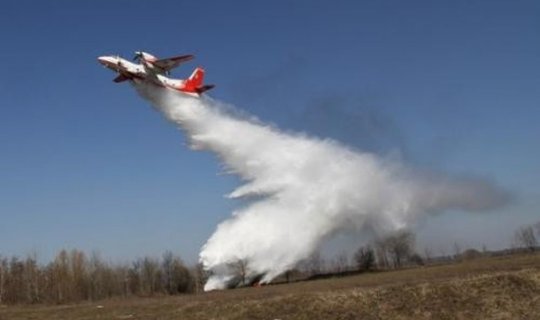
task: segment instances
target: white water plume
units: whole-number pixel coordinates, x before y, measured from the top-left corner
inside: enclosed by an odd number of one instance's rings
[[[351,149],[335,141],[318,139],[299,134],[286,133],[274,127],[235,114],[222,104],[209,98],[193,98],[149,85],[141,84],[136,86],[140,94],[147,99],[170,120],[182,128],[189,138],[192,148],[213,151],[224,164],[228,172],[239,176],[245,182],[230,194],[231,198],[252,197],[249,204],[233,212],[232,217],[218,225],[217,229],[202,248],[199,259],[212,274],[205,286],[205,290],[226,288],[238,273],[238,262],[242,263],[246,278],[262,277],[261,282],[267,282],[309,257],[328,237],[342,230],[369,228],[380,234],[402,229],[423,215],[436,213],[451,209],[475,211],[486,210],[500,205],[505,199],[504,192],[481,179],[449,177],[445,175],[420,173],[397,162],[384,159],[375,155]]]

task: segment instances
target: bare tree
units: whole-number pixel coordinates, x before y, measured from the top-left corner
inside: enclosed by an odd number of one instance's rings
[[[9,263],[9,270],[6,289],[6,301],[14,303],[19,302],[26,302],[26,294],[24,276],[24,262],[17,257],[12,257]]]
[[[85,300],[90,298],[89,278],[88,273],[87,267],[88,262],[85,254],[81,251],[73,249],[70,253],[70,267],[73,278],[73,285],[75,293],[73,299],[78,300]]]
[[[189,270],[184,264],[179,257],[175,262],[173,270],[173,277],[176,291],[173,293],[189,293],[194,292],[195,284],[192,275]]]
[[[384,269],[389,268],[390,266],[388,255],[388,246],[385,240],[386,239],[380,239],[375,242],[375,249],[376,261],[379,268]]]
[[[174,294],[191,292],[195,284],[189,271],[185,266],[180,258],[173,255],[172,252],[168,251],[163,256],[162,267],[162,271],[164,287],[167,293],[172,295]]]
[[[163,278],[164,286],[166,290],[169,294],[172,294],[174,290],[174,285],[173,281],[174,257],[172,251],[168,251],[163,254],[162,260]]]
[[[131,293],[135,293],[137,294],[141,292],[141,285],[142,261],[139,259],[135,261],[132,264],[131,268],[129,268],[127,276],[127,281],[128,291]]]
[[[142,284],[142,288],[146,294],[150,295],[154,295],[157,291],[158,284],[160,281],[161,272],[159,270],[159,262],[155,259],[149,257],[145,257],[142,261],[141,279]]]
[[[361,246],[355,253],[354,257],[358,270],[363,271],[367,271],[371,270],[374,266],[375,262],[375,253],[373,249],[369,246]]]
[[[61,250],[57,255],[52,265],[53,286],[55,289],[55,301],[58,303],[64,303],[68,301],[68,297],[72,294],[71,285],[72,284],[70,271],[69,264],[70,266],[68,254],[66,250]]]
[[[24,263],[24,273],[23,275],[25,284],[26,298],[26,303],[34,303],[39,302],[40,298],[40,293],[39,278],[40,274],[39,268],[37,264],[37,259],[35,254],[28,256]]]
[[[7,258],[4,258],[0,256],[0,305],[2,305],[4,301],[6,284],[8,269],[8,262]]]
[[[397,268],[401,267],[404,261],[408,259],[414,252],[414,247],[415,237],[413,233],[409,231],[402,231],[390,236],[385,239],[386,245],[387,250],[392,258],[394,267]]]
[[[519,247],[525,248],[532,252],[537,248],[538,242],[535,235],[534,229],[532,225],[528,225],[530,226],[524,226],[515,231],[514,238],[516,242]]]
[[[194,291],[197,293],[202,292],[204,288],[204,285],[208,279],[209,275],[210,275],[208,271],[204,270],[202,263],[199,263],[193,267],[192,270],[194,286]]]
[[[247,272],[248,268],[248,260],[246,259],[239,259],[233,264],[233,268],[234,268],[236,273],[239,278],[239,285],[243,286],[247,284],[246,281]]]
[[[91,300],[96,300],[104,296],[104,275],[106,267],[100,256],[99,252],[92,252],[88,265],[89,287],[89,295]]]

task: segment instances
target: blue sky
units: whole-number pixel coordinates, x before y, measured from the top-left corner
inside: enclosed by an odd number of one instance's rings
[[[234,177],[221,175],[221,166],[211,154],[189,151],[182,134],[137,96],[129,86],[111,83],[114,75],[97,64],[96,56],[116,53],[130,58],[135,50],[145,50],[160,56],[194,53],[197,60],[176,70],[175,77],[187,76],[196,65],[205,66],[208,82],[218,85],[209,94],[288,131],[304,131],[313,136],[334,138],[354,147],[384,155],[397,155],[411,165],[458,174],[470,174],[485,177],[515,193],[515,202],[489,214],[449,213],[418,223],[419,243],[432,243],[435,252],[445,250],[445,243],[457,241],[466,246],[506,246],[515,227],[540,220],[540,61],[540,4],[535,1],[270,1],[266,2],[244,1],[4,1],[0,13],[1,58],[4,67],[0,77],[0,255],[24,255],[35,250],[45,261],[61,248],[93,249],[112,259],[127,260],[146,254],[157,255],[169,249],[194,262],[201,245],[238,204],[223,197],[239,183]]]

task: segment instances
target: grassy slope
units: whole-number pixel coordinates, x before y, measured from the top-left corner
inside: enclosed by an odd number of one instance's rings
[[[249,288],[178,297],[144,298],[109,300],[98,303],[63,306],[25,306],[0,308],[0,320],[37,319],[239,319],[433,319],[540,319],[540,255],[528,255],[480,259],[451,265],[435,266],[388,272],[366,274],[350,277],[253,288]]]

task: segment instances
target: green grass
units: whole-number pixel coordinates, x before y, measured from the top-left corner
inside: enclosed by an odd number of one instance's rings
[[[355,276],[252,288],[246,288],[175,297],[136,298],[107,300],[99,302],[60,306],[12,306],[0,308],[0,320],[39,319],[68,319],[72,320],[95,319],[296,319],[540,319],[540,254],[475,259],[455,264],[425,267],[385,272],[363,274]]]

